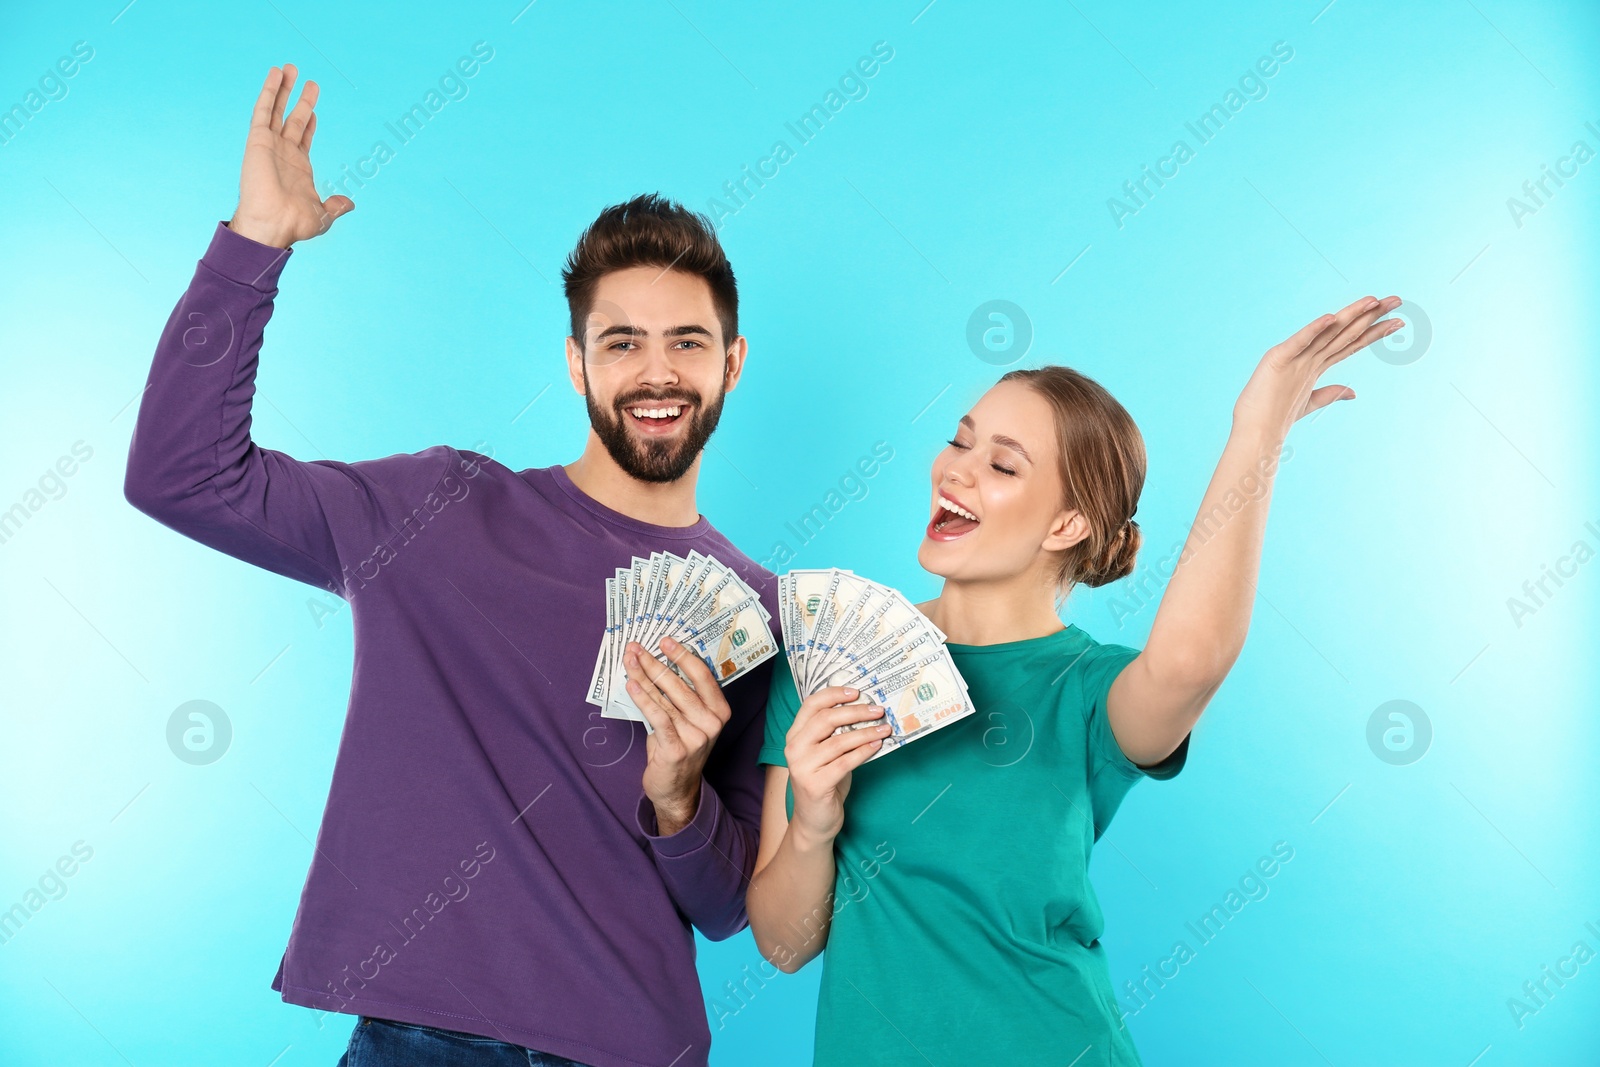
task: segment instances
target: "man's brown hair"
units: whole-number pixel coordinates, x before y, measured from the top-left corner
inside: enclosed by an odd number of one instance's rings
[[[643,266],[677,270],[701,277],[708,283],[722,332],[724,350],[737,336],[737,291],[734,273],[723,251],[710,219],[658,194],[643,194],[618,205],[607,206],[584,232],[568,258],[562,274],[570,315],[571,335],[581,348],[585,343],[585,328],[600,278],[611,271]]]

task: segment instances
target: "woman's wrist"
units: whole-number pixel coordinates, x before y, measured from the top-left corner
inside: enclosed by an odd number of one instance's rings
[[[798,819],[792,819],[789,826],[788,839],[791,846],[796,853],[803,856],[816,855],[831,855],[837,831],[827,832],[817,831]]]

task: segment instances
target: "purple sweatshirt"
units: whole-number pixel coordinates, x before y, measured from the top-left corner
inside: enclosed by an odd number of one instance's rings
[[[352,604],[354,655],[352,687],[327,803],[286,951],[271,986],[289,1003],[475,1033],[602,1067],[705,1065],[711,1040],[696,971],[692,924],[711,940],[727,938],[747,925],[743,899],[756,852],[763,773],[757,764],[771,661],[726,687],[732,714],[706,765],[695,818],[676,834],[658,837],[653,808],[642,792],[647,741],[642,724],[604,718],[584,699],[605,624],[604,578],[653,550],[708,553],[741,574],[777,620],[776,579],[734,547],[704,517],[684,528],[652,525],[613,511],[579,490],[560,466],[514,471],[480,453],[442,445],[364,462],[299,461],[250,440],[250,408],[258,355],[287,253],[219,227],[159,341],[130,450],[124,493],[133,506],[186,536],[247,562],[338,594]]]

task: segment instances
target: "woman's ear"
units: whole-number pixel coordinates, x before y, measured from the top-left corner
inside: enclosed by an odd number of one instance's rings
[[[1046,551],[1063,551],[1086,539],[1090,532],[1088,522],[1080,511],[1073,509],[1059,512],[1041,546]]]

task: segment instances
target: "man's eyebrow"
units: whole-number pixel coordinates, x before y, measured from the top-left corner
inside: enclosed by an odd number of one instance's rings
[[[649,336],[649,330],[629,324],[616,324],[603,329],[596,337],[597,342],[611,336],[620,335],[641,338]],[[696,334],[711,338],[713,334],[707,328],[696,324],[673,326],[665,330],[663,336],[669,338]]]
[[[1018,452],[1026,461],[1033,462],[1030,454],[1020,442],[1010,436],[996,433],[990,436],[994,442]],[[976,432],[974,420],[968,415],[963,415],[958,423]]]

